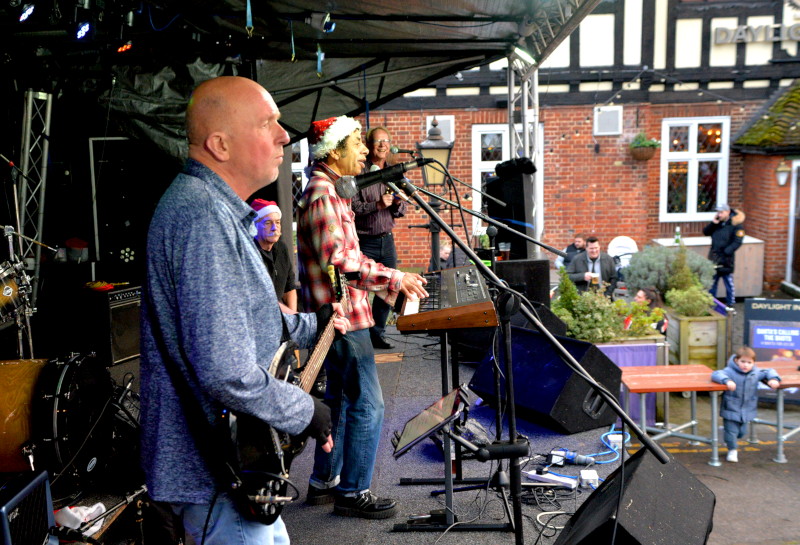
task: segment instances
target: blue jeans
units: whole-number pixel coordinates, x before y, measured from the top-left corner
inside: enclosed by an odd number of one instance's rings
[[[715,273],[709,293],[716,298],[717,288],[719,279],[722,279],[726,290],[726,303],[728,307],[733,307],[735,301],[734,282],[733,273],[724,275]]]
[[[285,525],[280,517],[270,526],[245,519],[239,514],[230,498],[224,494],[220,494],[214,504],[206,534],[205,545],[289,545],[290,541]],[[203,530],[205,526],[209,505],[203,505],[184,503],[172,503],[171,507],[174,513],[181,518],[187,535],[191,535],[195,543],[199,545],[202,540]]]
[[[747,423],[742,423],[731,420],[723,419],[724,440],[728,450],[737,450],[738,439],[739,439],[745,436],[747,429]]]
[[[359,242],[360,248],[363,254],[377,262],[391,268],[396,268],[397,264],[397,255],[393,235],[394,234],[390,233],[385,236],[380,238],[372,238],[360,237]],[[372,299],[372,313],[375,324],[370,330],[372,337],[383,337],[391,306],[377,296]]]
[[[351,495],[369,489],[374,468],[384,415],[384,403],[368,329],[348,333],[334,342],[324,365],[327,372],[327,388],[324,401],[331,406],[333,449],[329,455],[316,445],[314,469],[310,480],[311,484],[320,488],[331,488],[338,485],[337,492]]]

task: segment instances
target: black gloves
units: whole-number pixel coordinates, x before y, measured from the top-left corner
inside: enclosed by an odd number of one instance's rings
[[[332,424],[330,407],[315,397],[311,397],[314,403],[314,413],[310,422],[306,429],[302,432],[301,436],[308,436],[320,442],[324,443],[327,439],[331,432]]]

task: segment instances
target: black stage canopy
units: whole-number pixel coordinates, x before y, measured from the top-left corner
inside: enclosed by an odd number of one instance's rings
[[[505,57],[517,45],[541,63],[600,0],[417,0],[263,1],[149,1],[105,0],[38,1],[12,0],[0,6],[0,58],[16,89],[33,88],[57,93],[69,87],[97,93],[100,105],[110,103],[109,111],[117,113],[135,137],[140,131],[173,156],[182,156],[182,114],[189,91],[200,81],[221,74],[237,74],[255,78],[271,92],[282,112],[282,119],[294,142],[302,138],[312,120],[341,114],[358,115],[444,76]],[[35,6],[27,21],[19,22],[20,15],[27,6]],[[86,37],[75,38],[82,27]]]

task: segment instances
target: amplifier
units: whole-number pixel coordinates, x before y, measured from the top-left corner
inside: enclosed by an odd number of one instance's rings
[[[104,292],[86,291],[87,304],[83,310],[86,314],[84,323],[89,329],[85,331],[87,342],[86,350],[96,352],[101,361],[108,365],[116,365],[140,356],[140,327],[141,287],[136,286]]]
[[[0,537],[3,545],[58,545],[59,541],[55,536],[49,535],[49,529],[55,525],[52,500],[47,472],[43,471],[37,473],[22,473],[10,479],[0,489]]]

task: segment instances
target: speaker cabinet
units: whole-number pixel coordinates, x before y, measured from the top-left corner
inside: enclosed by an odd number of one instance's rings
[[[550,308],[550,264],[549,260],[538,254],[536,258],[515,260],[497,261],[495,265],[497,276],[506,281],[511,288],[523,294],[532,302],[537,302]]]
[[[562,433],[571,434],[610,425],[616,421],[617,416],[585,380],[571,370],[545,336],[539,332],[512,326],[512,356],[517,414],[522,418]],[[619,394],[621,381],[621,370],[592,344],[564,337],[556,338],[593,378],[615,395]],[[494,404],[494,362],[490,354],[477,368],[470,383],[470,388],[487,401]],[[501,377],[502,391],[505,392],[505,380]],[[499,362],[501,370],[506,368],[504,362]]]
[[[36,473],[23,473],[12,478],[0,488],[0,533],[3,545],[29,545],[33,544],[52,545],[58,545],[59,541],[55,536],[49,535],[49,529],[55,525],[53,514],[53,506],[48,477],[46,470]]]
[[[85,290],[86,307],[82,311],[86,313],[85,328],[86,341],[85,350],[97,353],[100,360],[108,366],[118,364],[140,356],[140,327],[141,287],[131,287],[103,292]]]
[[[705,544],[711,531],[715,500],[714,493],[678,462],[671,458],[667,464],[661,464],[650,452],[643,448],[625,462],[624,469],[618,468],[589,497],[569,520],[554,545],[592,545],[610,542],[617,521],[616,545],[700,545]],[[618,505],[624,507],[617,512]]]

